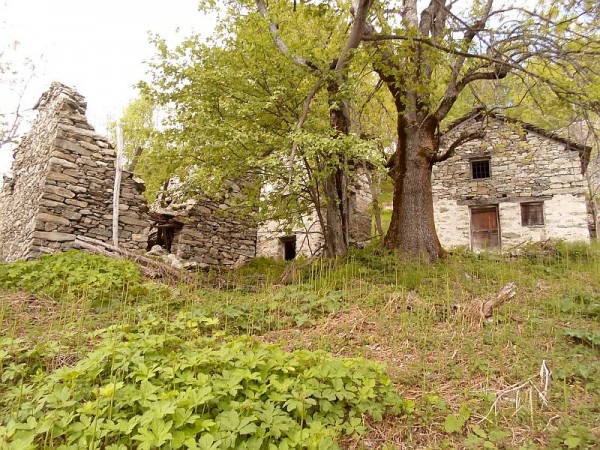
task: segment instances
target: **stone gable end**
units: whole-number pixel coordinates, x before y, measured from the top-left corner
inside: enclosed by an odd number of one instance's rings
[[[440,153],[444,152],[460,135],[482,129],[485,137],[462,144],[451,158],[434,166],[432,184],[436,227],[443,247],[466,245],[476,249],[473,241],[475,233],[487,233],[488,242],[493,242],[495,228],[499,247],[512,247],[531,241],[562,239],[570,241],[589,241],[588,212],[586,203],[587,183],[583,170],[586,156],[584,149],[565,140],[513,120],[495,116],[475,116],[450,129],[442,138]]]
[[[70,249],[77,236],[84,236],[108,242],[112,236],[112,202],[115,173],[115,151],[106,138],[97,134],[87,120],[85,114],[87,105],[83,97],[71,88],[55,82],[41,98],[37,106],[38,114],[29,133],[15,150],[11,179],[5,181],[0,192],[0,262],[34,258],[42,253]],[[150,219],[146,202],[142,194],[144,185],[135,180],[132,173],[124,171],[122,176],[119,224],[119,243],[122,248],[134,251],[145,250]]]

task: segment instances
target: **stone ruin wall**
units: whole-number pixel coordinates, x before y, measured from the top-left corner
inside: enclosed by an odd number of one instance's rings
[[[372,170],[365,166],[360,166],[355,170],[351,189],[350,214],[350,228],[349,233],[351,242],[359,245],[363,245],[371,239],[373,234],[372,225],[373,208],[372,176]]]
[[[115,151],[107,139],[97,134],[85,118],[86,104],[83,97],[74,90],[59,83],[53,83],[37,104],[38,114],[31,131],[15,150],[11,179],[6,179],[0,190],[0,262],[36,258],[39,254],[77,248],[76,237],[83,236],[110,243],[112,239],[112,202],[115,171]],[[170,251],[189,267],[232,267],[257,256],[257,245],[261,255],[280,257],[279,239],[282,235],[278,228],[268,229],[261,243],[257,243],[257,226],[248,215],[241,217],[234,213],[235,207],[226,197],[240,196],[236,185],[221,201],[202,198],[178,203],[174,202],[165,209],[158,208],[158,213],[176,225]],[[125,170],[122,175],[119,214],[119,245],[124,249],[141,252],[147,249],[150,228],[159,225],[149,212],[143,193],[144,185]],[[368,240],[371,235],[371,197],[365,174],[359,173],[354,185],[351,206],[353,218],[351,234],[354,241]],[[298,254],[311,254],[321,246],[322,233],[313,214],[308,232],[303,230],[312,243],[309,248],[307,239],[299,243]]]
[[[59,100],[55,98],[49,100],[47,105],[48,109],[39,111],[37,119],[33,124],[31,132],[23,139],[20,145],[14,152],[14,160],[12,166],[12,179],[5,175],[0,191],[0,261],[11,261],[26,258],[30,251],[36,226],[36,216],[40,203],[42,190],[45,182],[45,175],[53,148],[52,142],[55,138],[57,126],[60,118],[58,114],[49,113],[57,108]]]
[[[73,247],[76,236],[84,236],[107,242],[112,240],[112,202],[115,171],[115,151],[106,138],[97,134],[87,121],[85,114],[86,104],[83,97],[72,89],[59,83],[53,83],[47,93],[43,94],[37,106],[38,115],[29,134],[15,150],[12,171],[12,179],[5,180],[0,193],[0,262],[34,258],[42,253],[65,250]],[[135,251],[145,250],[150,220],[143,194],[143,185],[134,180],[132,173],[124,171],[122,177],[119,222],[119,243],[122,248]]]
[[[211,267],[228,267],[237,266],[256,256],[257,227],[249,216],[234,213],[235,207],[227,198],[216,200],[205,198],[198,198],[179,203],[174,202],[165,208],[153,208],[154,212],[162,214],[169,217],[169,222],[180,224],[175,230],[170,252],[185,263],[196,263],[189,266],[203,269]],[[240,195],[238,187],[234,185],[229,195],[236,196]]]
[[[279,259],[284,259],[284,254],[282,239],[292,236],[296,238],[296,256],[309,257],[323,250],[324,238],[320,223],[316,211],[311,214],[300,217],[299,223],[293,226],[291,230],[286,230],[286,224],[273,220],[267,221],[261,224],[257,232],[257,256]]]
[[[578,150],[565,148],[567,144],[495,118],[489,118],[485,126],[485,137],[481,140],[470,141],[457,148],[454,156],[434,166],[432,183],[436,227],[442,246],[470,245],[470,206],[498,204],[502,247],[518,245],[528,241],[537,241],[551,238],[573,241],[589,241],[588,214],[586,206],[587,181],[582,172],[582,162]],[[545,224],[541,226],[521,226],[520,202],[537,200],[544,201]],[[490,158],[491,177],[482,179],[472,179],[470,161],[480,156]],[[462,133],[480,129],[481,123],[472,118],[445,134],[441,147],[447,146]]]

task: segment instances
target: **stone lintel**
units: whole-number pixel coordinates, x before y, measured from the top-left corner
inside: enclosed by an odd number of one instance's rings
[[[41,239],[49,241],[60,242],[66,242],[75,240],[75,236],[74,234],[58,232],[51,232],[33,231],[33,238]]]
[[[55,215],[43,212],[39,212],[37,215],[37,218],[39,221],[46,222],[54,223],[62,225],[70,225],[70,223],[69,219]]]
[[[552,199],[552,195],[545,195],[543,196],[528,196],[506,197],[483,198],[463,199],[457,201],[457,205],[476,206],[495,205],[501,203],[520,203],[537,202],[546,201]]]

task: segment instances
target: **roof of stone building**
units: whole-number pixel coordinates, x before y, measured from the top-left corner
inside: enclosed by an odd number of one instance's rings
[[[592,146],[586,144],[584,140],[580,140],[574,132],[562,132],[565,130],[557,131],[550,131],[519,119],[513,118],[487,109],[483,107],[477,107],[467,114],[451,123],[448,127],[444,134],[445,134],[471,119],[482,119],[490,117],[496,120],[508,123],[516,124],[525,130],[532,132],[552,140],[565,144],[567,149],[575,150],[579,151],[582,164],[582,170],[585,171],[589,162],[592,149]]]
[[[592,147],[570,137],[573,135],[566,135],[562,133],[547,130],[522,120],[506,116],[502,114],[480,107],[473,110],[464,116],[456,120],[449,125],[446,133],[468,120],[472,119],[490,117],[500,121],[517,124],[524,129],[565,144],[570,148],[583,152],[590,152]]]
[[[582,120],[571,123],[570,125],[555,131],[556,133],[566,138],[570,139],[583,145],[588,145],[594,147],[598,147],[600,139],[598,135],[598,130],[600,126],[600,123],[586,120]]]

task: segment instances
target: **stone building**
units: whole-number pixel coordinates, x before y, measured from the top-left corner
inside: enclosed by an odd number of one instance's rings
[[[0,262],[34,258],[41,253],[66,250],[77,246],[75,242],[78,235],[107,242],[112,241],[112,215],[116,152],[106,138],[96,134],[85,118],[86,104],[83,97],[74,90],[59,83],[53,83],[48,91],[43,94],[37,106],[38,114],[29,133],[15,151],[11,178],[5,180],[0,191]],[[119,207],[119,246],[124,249],[142,252],[157,243],[183,261],[199,267],[230,266],[239,261],[254,258],[256,251],[256,227],[248,216],[241,219],[230,212],[231,206],[227,200],[214,201],[204,198],[171,203],[167,209],[154,208],[151,213],[143,196],[144,184],[127,171],[122,172]],[[237,194],[230,192],[225,197]]]
[[[483,131],[483,136],[460,145],[449,159],[434,166],[432,183],[436,229],[443,247],[468,246],[475,250],[491,248],[509,248],[526,242],[550,239],[561,239],[569,241],[588,241],[590,237],[588,210],[586,200],[588,189],[585,173],[588,165],[591,147],[514,119],[483,111],[477,111],[452,124],[442,138],[441,153],[458,138],[476,131]]]
[[[556,131],[562,136],[569,139],[592,148],[590,159],[586,172],[586,176],[588,183],[588,198],[591,214],[590,222],[591,236],[597,239],[600,228],[600,156],[599,152],[600,148],[600,122],[592,120],[584,120],[575,122],[564,128]]]
[[[278,259],[292,260],[299,256],[309,257],[323,250],[324,238],[321,226],[316,211],[311,214],[302,216],[294,225],[290,227],[283,221],[270,220],[260,224],[257,231],[257,256]]]
[[[292,260],[297,256],[304,256],[308,257],[323,251],[324,236],[317,212],[313,211],[312,213],[299,217],[294,226],[290,228],[285,222],[267,221],[259,226],[257,232],[257,246],[256,255],[278,259]],[[350,190],[350,197],[348,201],[348,211],[350,226],[348,231],[350,244],[360,245],[369,241],[372,236],[372,193],[368,167],[366,165],[356,167],[352,175]]]
[[[111,243],[113,231],[113,198],[115,178],[115,150],[106,138],[97,134],[85,118],[86,103],[81,95],[71,88],[55,82],[42,96],[36,107],[38,114],[29,133],[15,150],[11,178],[5,180],[0,190],[0,262],[34,258],[42,253],[66,250],[77,246],[77,237],[85,237]],[[188,267],[232,267],[256,256],[292,259],[297,255],[311,255],[322,250],[323,235],[316,214],[298,219],[303,224],[288,233],[278,222],[269,222],[258,227],[251,214],[236,214],[234,199],[240,196],[240,189],[233,182],[219,200],[202,197],[177,199],[176,188],[166,206],[153,205],[149,208],[143,195],[144,184],[127,171],[123,171],[120,192],[118,226],[119,246],[127,250],[143,252],[158,244]],[[371,236],[371,193],[367,169],[359,166],[353,178],[348,210],[351,218],[350,241],[357,243],[366,242]]]
[[[34,258],[41,253],[70,249],[77,236],[85,236],[102,241],[110,241],[112,236],[112,203],[115,172],[115,151],[106,138],[97,134],[87,121],[85,114],[86,104],[83,97],[71,88],[55,82],[41,98],[36,106],[38,113],[30,132],[15,150],[12,168],[12,178],[5,179],[0,192],[0,262]],[[143,185],[134,179],[132,174],[125,171],[122,176],[119,224],[119,237],[123,248],[130,250],[145,250],[150,221],[143,195]]]

